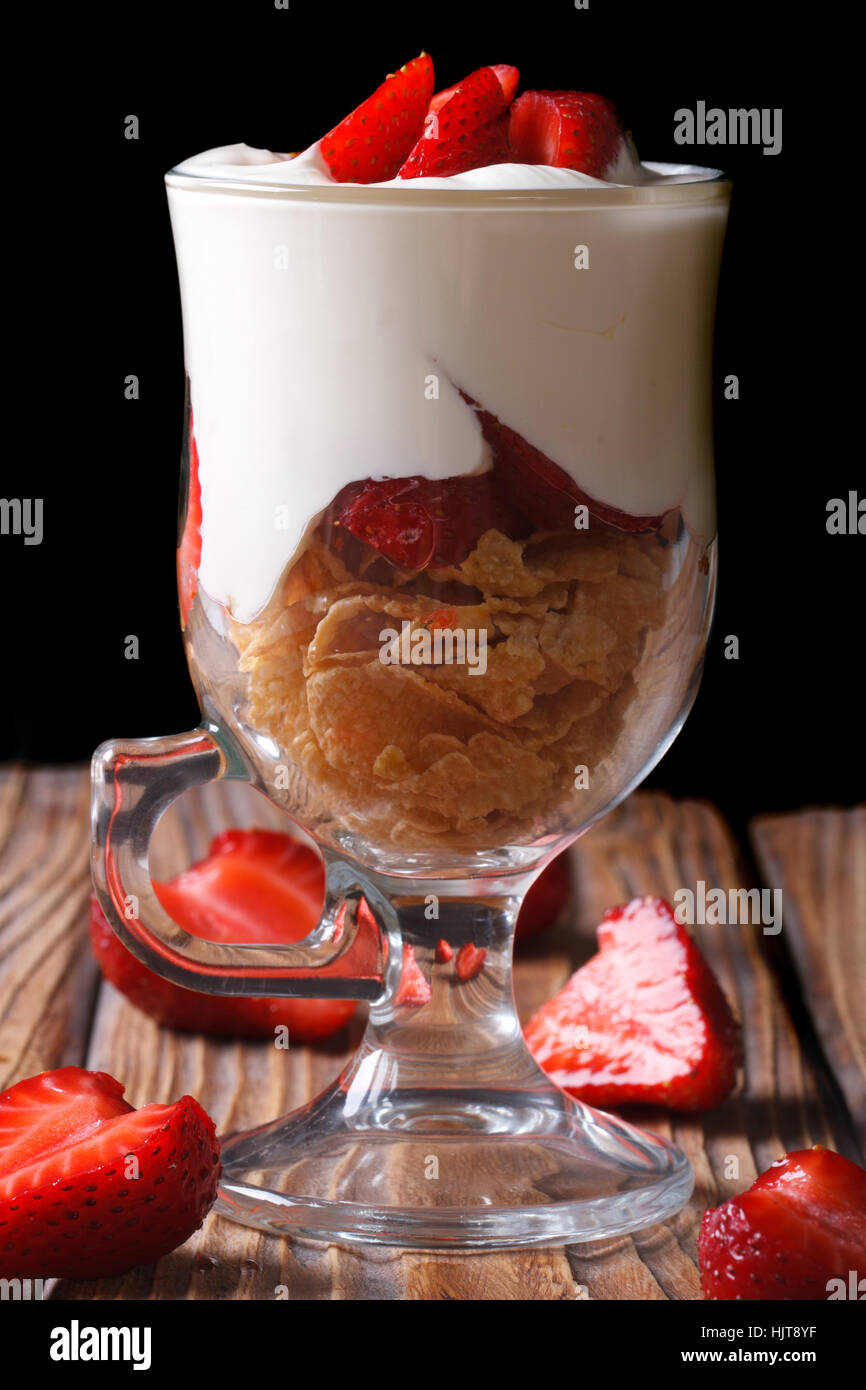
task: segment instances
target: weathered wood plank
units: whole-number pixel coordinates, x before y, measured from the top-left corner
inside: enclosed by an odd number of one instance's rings
[[[0,769],[0,1091],[19,1078],[65,1064],[80,1064],[84,1061],[91,1014],[99,984],[99,974],[87,948],[86,906],[90,889],[88,784],[82,768],[29,771],[21,768]]]
[[[788,946],[822,1046],[845,1100],[859,1141],[861,1161],[866,1152],[866,902],[866,805],[850,809],[812,809],[790,814],[761,817],[751,823],[750,836],[765,883],[783,891],[783,941]]]

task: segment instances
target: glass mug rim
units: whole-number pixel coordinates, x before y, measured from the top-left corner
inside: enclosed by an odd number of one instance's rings
[[[294,204],[405,209],[410,208],[444,210],[457,214],[484,211],[579,211],[604,208],[689,207],[729,203],[733,186],[732,179],[721,171],[709,178],[677,183],[628,186],[523,189],[427,189],[371,186],[358,184],[313,185],[274,184],[249,178],[238,179],[206,173],[199,174],[172,168],[164,177],[168,190],[270,199]]]

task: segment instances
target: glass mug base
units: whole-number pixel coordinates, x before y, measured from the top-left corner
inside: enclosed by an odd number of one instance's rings
[[[584,1241],[622,1234],[669,1217],[687,1201],[693,1181],[690,1165],[676,1146],[578,1102],[555,1085],[534,1060],[525,1043],[512,996],[511,956],[516,900],[439,899],[437,919],[428,922],[429,898],[412,892],[398,903],[404,949],[411,948],[411,969],[394,996],[371,1005],[369,1023],[358,1052],[330,1088],[294,1113],[223,1141],[224,1173],[217,1210],[228,1217],[264,1230],[324,1240],[430,1248],[488,1249]],[[455,968],[456,951],[469,940],[475,945],[480,968],[464,980]],[[444,937],[455,950],[455,959],[440,962],[436,943]]]
[[[694,1186],[691,1165],[677,1146],[571,1099],[552,1085],[515,1090],[422,1090],[391,1093],[380,1105],[373,1098],[357,1113],[338,1081],[310,1104],[267,1125],[223,1139],[223,1175],[216,1210],[228,1218],[266,1232],[340,1243],[477,1251],[586,1242],[625,1234],[669,1218],[684,1206]]]

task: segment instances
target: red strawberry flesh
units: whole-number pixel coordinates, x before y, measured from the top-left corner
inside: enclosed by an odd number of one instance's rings
[[[177,576],[182,625],[186,626],[198,586],[198,574],[202,550],[202,512],[198,454],[193,429],[192,416],[190,412],[189,431],[189,457],[188,490],[183,531],[177,553]]]
[[[584,1101],[600,1107],[635,1102],[661,1104],[677,1110],[704,1110],[720,1103],[733,1086],[740,1057],[739,1028],[715,978],[685,928],[676,923],[671,906],[659,899],[645,898],[608,913],[598,930],[600,952],[573,975],[564,988],[540,1009],[526,1028],[526,1040],[537,1061],[559,1085]]]
[[[571,865],[568,853],[564,852],[556,856],[533,883],[527,893],[521,906],[517,921],[515,937],[519,941],[524,941],[543,931],[554,923],[570,898],[572,889]]]
[[[401,567],[418,571],[461,564],[486,531],[494,528],[512,536],[526,530],[521,516],[503,495],[491,472],[435,480],[417,476],[399,479],[369,480],[338,498],[332,513],[336,522]]]

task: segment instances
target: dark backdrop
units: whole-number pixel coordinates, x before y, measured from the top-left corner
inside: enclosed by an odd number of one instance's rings
[[[232,5],[194,3],[109,9],[67,19],[68,39],[53,28],[56,75],[50,81],[36,49],[19,59],[32,75],[17,123],[30,185],[7,274],[28,296],[20,343],[21,384],[8,416],[27,420],[26,447],[6,451],[2,495],[45,497],[45,538],[39,547],[0,537],[7,616],[1,756],[47,761],[84,759],[106,736],[162,734],[194,725],[198,714],[180,646],[174,583],[177,476],[184,400],[179,295],[161,175],[169,166],[199,149],[240,140],[277,149],[301,149],[338,121],[392,69],[425,47],[433,54],[440,87],[487,61],[519,64],[523,86],[596,89],[618,101],[644,157],[720,164],[735,177],[735,193],[720,296],[717,349],[717,458],[721,560],[719,601],[702,691],[683,733],[651,779],[651,784],[717,801],[738,824],[753,811],[855,799],[862,794],[859,723],[862,694],[856,663],[865,540],[826,534],[826,502],[865,482],[861,446],[842,442],[839,421],[858,394],[856,358],[846,348],[855,228],[831,181],[844,127],[816,46],[833,31],[833,10],[812,11],[796,52],[789,47],[795,21],[789,7],[591,3],[581,12],[568,0],[536,0],[531,4],[334,4],[248,0]],[[718,107],[783,107],[783,152],[770,158],[754,147],[685,151],[673,143],[674,112],[702,100]],[[740,377],[740,401],[722,401],[720,380],[730,371]],[[141,377],[141,400],[123,400],[127,373]],[[124,116],[140,118],[140,141],[124,140]],[[725,635],[740,637],[739,661],[723,659]],[[139,636],[140,660],[124,660],[124,637]]]

